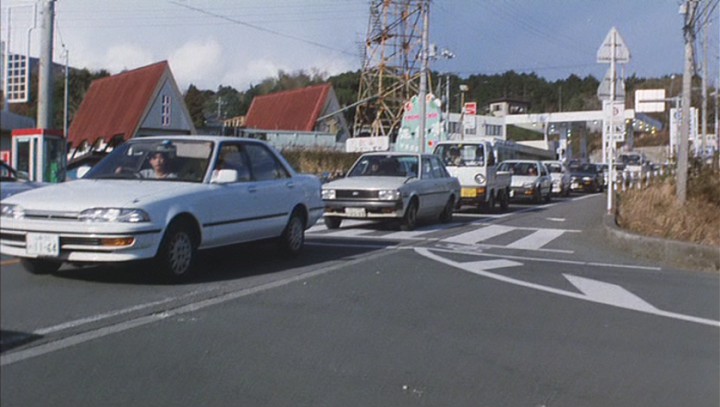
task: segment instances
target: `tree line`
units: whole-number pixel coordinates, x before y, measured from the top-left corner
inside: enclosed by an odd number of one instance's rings
[[[444,100],[447,79],[450,83],[449,111],[459,113],[461,102],[460,84],[466,85],[468,90],[463,96],[464,100],[477,102],[479,111],[491,101],[505,98],[530,102],[530,113],[570,111],[599,110],[602,105],[596,94],[600,82],[591,75],[582,78],[573,74],[564,79],[551,81],[531,73],[508,72],[493,75],[475,74],[463,77],[432,72],[430,76],[430,90]],[[201,89],[191,83],[184,93],[184,98],[194,125],[198,128],[208,127],[221,120],[246,114],[254,97],[282,91],[297,89],[328,82],[332,84],[341,106],[348,106],[357,100],[361,71],[352,71],[331,75],[315,70],[310,71],[300,70],[293,72],[279,71],[276,76],[267,78],[242,90],[222,85],[215,90]],[[105,70],[71,69],[69,73],[68,117],[71,123],[92,81],[111,75]],[[643,78],[633,75],[625,79],[627,107],[632,109],[634,89],[664,88],[668,98],[681,93],[681,78],[669,75],[659,78]],[[63,128],[64,77],[58,75],[54,84],[54,128]],[[28,103],[10,105],[11,110],[16,113],[35,118],[37,111],[37,74],[31,76],[31,91]],[[349,123],[353,123],[356,109],[346,109],[344,113]],[[709,124],[714,122],[714,100],[709,100]],[[667,125],[668,113],[650,115]],[[700,92],[693,92],[693,106],[700,106]],[[694,82],[699,86],[700,81],[697,77]]]

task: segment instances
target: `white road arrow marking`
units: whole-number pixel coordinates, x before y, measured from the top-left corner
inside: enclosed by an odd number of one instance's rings
[[[625,289],[617,285],[567,274],[563,274],[565,278],[587,296],[592,301],[629,309],[646,312],[656,312],[658,309]]]
[[[425,257],[453,267],[467,271],[480,276],[515,285],[566,297],[623,308],[663,317],[715,327],[720,327],[720,321],[661,310],[656,308],[616,285],[564,274],[566,278],[580,290],[582,294],[529,282],[506,276],[485,271],[490,268],[518,266],[524,264],[505,259],[500,259],[493,263],[489,261],[467,262],[458,262],[439,255],[426,248],[414,248],[415,252]],[[497,257],[497,255],[483,254],[474,255],[486,257]],[[465,252],[463,254],[474,254]]]

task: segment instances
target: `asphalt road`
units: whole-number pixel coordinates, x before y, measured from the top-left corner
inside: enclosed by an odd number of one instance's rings
[[[612,248],[605,240],[601,222],[605,201],[601,194],[555,200],[550,206],[513,205],[511,214],[496,215],[461,211],[450,225],[426,224],[411,232],[398,232],[389,225],[353,224],[331,232],[319,225],[309,230],[304,255],[290,261],[276,258],[272,245],[255,244],[202,254],[203,274],[190,284],[172,286],[155,279],[149,266],[66,268],[53,277],[26,274],[13,260],[3,259],[1,279],[2,354],[0,358],[0,405],[10,406],[468,406],[720,406],[720,279],[718,274],[682,271],[634,258]]]

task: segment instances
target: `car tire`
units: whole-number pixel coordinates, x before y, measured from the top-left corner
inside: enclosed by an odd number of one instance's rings
[[[178,221],[174,221],[168,227],[163,238],[157,255],[155,260],[163,276],[174,281],[182,281],[186,280],[193,274],[197,253],[197,243],[191,228],[186,222]]]
[[[487,202],[486,203],[486,207],[488,211],[493,212],[495,210],[496,202],[495,192],[490,190],[489,194],[489,198]]]
[[[500,192],[499,190],[500,198],[500,208],[502,212],[504,212],[508,210],[509,206],[509,196],[506,190],[501,190]]]
[[[407,208],[403,217],[401,221],[400,228],[403,231],[410,231],[414,230],[417,223],[417,219],[418,207],[417,201],[412,200]]]
[[[24,269],[28,272],[35,275],[42,275],[55,273],[61,266],[63,264],[61,262],[49,260],[39,259],[27,259],[23,258],[25,259],[21,259],[21,263]]]
[[[534,203],[538,204],[542,203],[542,198],[543,200],[541,188],[539,187],[535,189],[535,192],[533,198]]]
[[[551,187],[548,191],[548,192],[544,199],[545,203],[550,203],[552,198],[552,191]]]
[[[284,255],[288,257],[293,257],[298,255],[303,249],[305,237],[305,222],[304,218],[299,211],[295,210],[292,214],[282,234],[279,239],[279,246]]]
[[[443,210],[439,215],[439,219],[441,223],[449,223],[451,222],[453,218],[454,203],[454,199],[451,195],[448,200]]]
[[[335,217],[324,217],[324,222],[325,226],[329,229],[337,229],[341,226],[342,220],[341,218]]]

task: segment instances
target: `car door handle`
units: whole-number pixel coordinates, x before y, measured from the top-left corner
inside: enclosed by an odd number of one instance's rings
[[[248,192],[250,193],[254,193],[257,192],[257,187],[253,186],[249,186],[248,188]]]
[[[286,183],[287,188],[292,189],[295,187],[295,183],[291,181]]]

